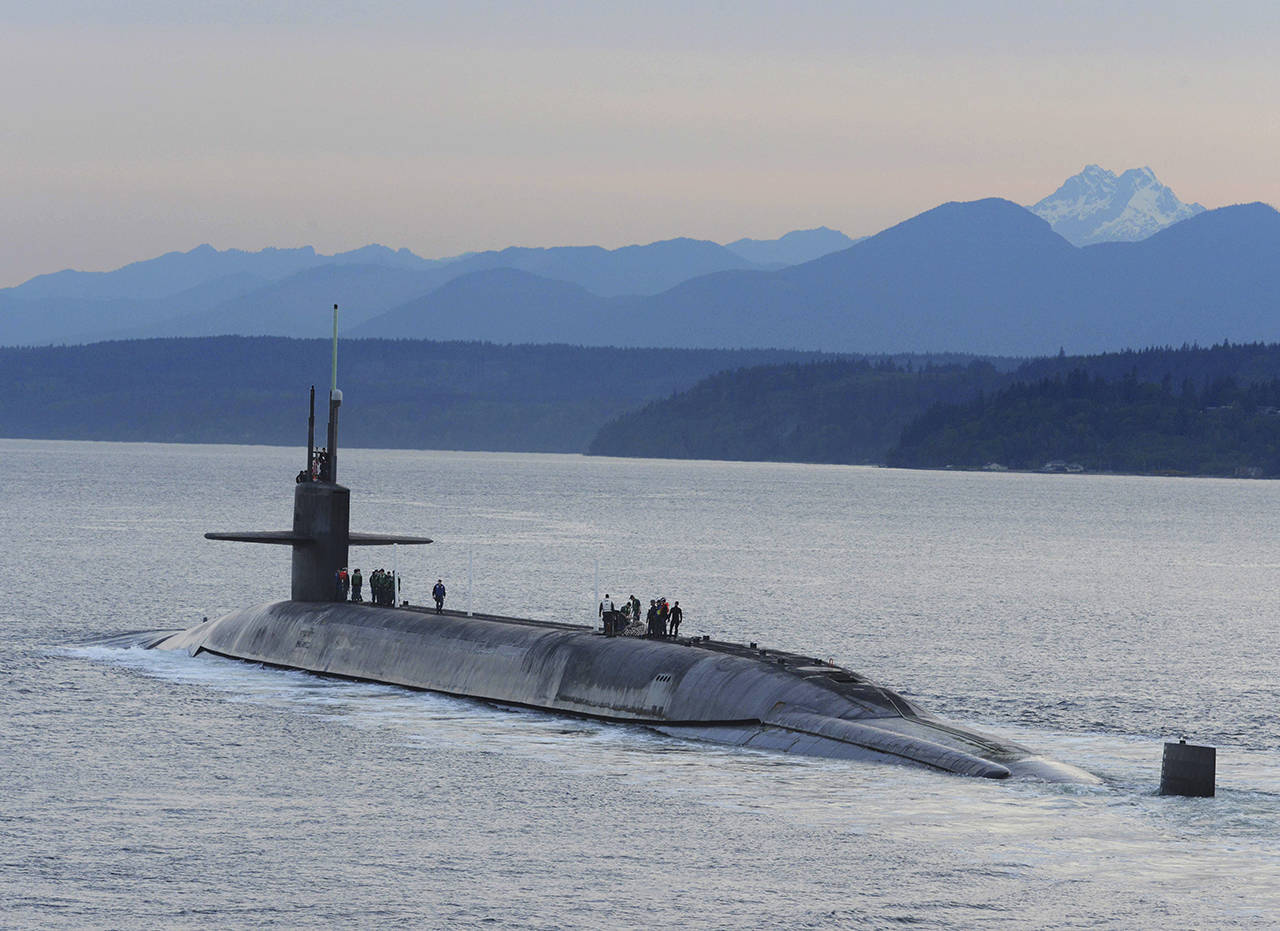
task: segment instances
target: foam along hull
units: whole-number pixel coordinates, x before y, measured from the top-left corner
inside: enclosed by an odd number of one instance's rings
[[[603,636],[583,626],[350,604],[285,601],[244,609],[160,640],[156,648],[205,652],[255,662],[581,716],[648,725],[669,734],[750,747],[826,757],[910,762],[954,773],[995,778],[1024,775],[1057,781],[1097,782],[1096,777],[1074,767],[1039,757],[1024,747],[952,726],[928,715],[902,697],[844,669],[792,654],[757,651],[735,644],[665,641]]]

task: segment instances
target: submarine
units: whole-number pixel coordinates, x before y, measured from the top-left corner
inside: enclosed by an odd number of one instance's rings
[[[337,385],[337,309],[335,305],[332,379],[328,402],[327,447],[315,447],[315,391],[312,387],[306,465],[295,481],[293,521],[291,530],[206,533],[208,539],[292,547],[291,598],[241,609],[183,631],[156,632],[138,644],[148,648],[211,655],[328,676],[381,683],[506,705],[651,728],[666,735],[750,748],[830,758],[913,764],[949,773],[996,779],[1023,777],[1056,782],[1099,783],[1095,775],[1022,746],[938,719],[896,692],[846,668],[805,654],[701,637],[648,638],[628,636],[593,626],[398,604],[380,605],[340,600],[334,578],[348,562],[350,546],[431,543],[428,537],[351,532],[349,489],[338,483],[338,418],[343,396]]]

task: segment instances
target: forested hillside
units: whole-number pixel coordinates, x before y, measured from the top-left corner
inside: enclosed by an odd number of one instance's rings
[[[1159,348],[1083,357],[1056,356],[1008,366],[1008,360],[943,364],[913,360],[832,360],[769,366],[716,375],[682,393],[653,402],[606,425],[588,448],[595,454],[884,464],[932,468],[979,468],[993,462],[1008,468],[1040,468],[1055,459],[1095,470],[1226,475],[1280,475],[1280,345],[1224,343],[1213,347]]]
[[[1114,381],[1131,376],[1142,382],[1159,383],[1169,378],[1177,388],[1189,378],[1201,388],[1216,379],[1235,378],[1243,384],[1280,378],[1280,345],[1261,343],[1224,343],[1206,347],[1183,344],[1180,348],[1158,347],[1086,356],[1060,355],[1027,361],[1014,371],[1012,380],[1029,382],[1082,369],[1092,376]]]
[[[992,463],[1016,469],[1056,468],[1048,463],[1074,464],[1091,471],[1266,477],[1280,476],[1280,378],[1244,384],[1231,377],[1220,377],[1200,386],[1190,377],[1178,384],[1169,376],[1157,383],[1141,381],[1133,372],[1113,382],[1078,369],[1031,383],[1019,382],[989,398],[981,397],[963,404],[939,404],[906,428],[899,444],[886,455],[889,465],[922,468],[979,468]]]
[[[601,455],[845,463],[880,463],[908,422],[939,400],[969,397],[1004,383],[1004,378],[990,361],[942,364],[921,359],[900,363],[888,358],[872,362],[864,359],[785,364],[721,373],[674,397],[651,403],[641,410],[621,416],[604,427],[590,445],[589,452]]]
[[[368,339],[341,343],[342,433],[347,446],[577,452],[624,456],[890,464],[903,466],[1040,468],[1049,460],[1073,461],[1090,470],[1228,475],[1280,475],[1280,345],[1230,344],[1030,360],[983,360],[960,356],[856,358],[782,351],[606,349],[559,345],[516,345]],[[306,388],[314,383],[322,399],[330,377],[328,341],[277,338],[212,337],[99,343],[85,346],[0,350],[0,436],[65,439],[298,444],[305,438]]]
[[[341,341],[339,382],[346,395],[341,417],[344,446],[581,452],[603,423],[622,412],[682,389],[715,372],[746,366],[818,358],[819,354],[778,351],[698,351],[588,348],[564,345],[524,346],[373,339]],[[0,436],[63,439],[280,444],[305,443],[307,386],[316,384],[322,407],[329,383],[329,342],[280,338],[212,337],[110,342],[79,346],[0,350]]]

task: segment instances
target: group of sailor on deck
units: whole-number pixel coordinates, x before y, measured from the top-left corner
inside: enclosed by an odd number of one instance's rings
[[[373,604],[391,606],[395,605],[398,579],[395,573],[380,568],[373,571],[369,578],[372,600]],[[349,573],[345,567],[335,572],[335,600],[340,601],[363,602],[362,590],[364,579],[358,567]]]
[[[661,639],[678,637],[683,613],[677,600],[670,606],[665,597],[651,600],[643,622],[641,620],[641,602],[634,594],[618,607],[607,592],[599,605],[598,614],[602,620],[605,636],[631,636]]]

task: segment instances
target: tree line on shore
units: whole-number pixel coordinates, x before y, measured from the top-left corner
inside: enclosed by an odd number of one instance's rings
[[[602,423],[653,398],[668,395],[723,369],[822,357],[817,353],[769,350],[653,350],[412,340],[361,339],[341,341],[339,383],[347,397],[341,415],[343,445],[350,447],[557,452],[582,452]],[[322,400],[330,382],[330,349],[328,340],[230,336],[116,341],[70,346],[0,349],[0,437],[55,439],[289,445],[305,442],[307,387],[314,384]]]
[[[1011,366],[980,360],[916,366],[888,359],[829,360],[768,366],[715,375],[674,397],[652,402],[605,425],[589,448],[600,454],[878,464],[924,468],[1039,468],[1057,459],[1092,470],[1209,475],[1280,475],[1280,345],[1224,343],[1209,347],[1162,347],[1072,358],[1064,353]]]
[[[1112,382],[1079,368],[1032,382],[1017,382],[989,397],[982,395],[965,403],[936,405],[905,428],[899,442],[885,456],[888,465],[922,468],[993,468],[1038,469],[1053,461],[1075,463],[1087,470],[1148,474],[1176,474],[1267,477],[1280,475],[1280,378],[1246,384],[1226,375],[1201,384],[1187,377],[1176,387],[1170,375],[1157,382],[1141,382],[1133,371]]]
[[[1018,360],[951,355],[856,357],[769,350],[662,350],[370,339],[343,341],[341,383],[348,395],[342,421],[344,446],[566,452],[621,456],[880,464],[932,468],[1039,468],[1052,459],[1072,462],[1090,470],[1280,476],[1280,345],[1236,344],[1152,348],[1099,355]],[[327,385],[329,348],[324,340],[217,337],[109,342],[80,346],[0,350],[0,437],[294,445],[304,434],[306,385]]]

